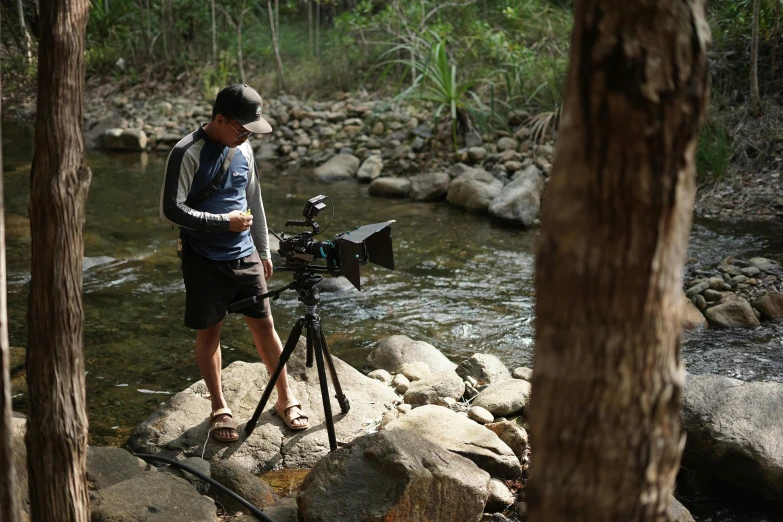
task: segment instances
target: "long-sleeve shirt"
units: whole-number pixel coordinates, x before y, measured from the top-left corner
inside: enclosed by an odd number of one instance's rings
[[[184,204],[188,199],[200,193],[218,173],[230,149],[210,138],[201,127],[177,143],[169,155],[161,194],[160,213],[163,221],[180,227],[184,238],[195,252],[215,260],[232,260],[245,257],[258,250],[261,259],[270,259],[267,224],[261,194],[257,169],[250,144],[246,141],[239,146],[217,191],[207,200],[195,209]],[[244,211],[249,208],[254,219],[250,231],[234,232],[229,230],[229,213],[235,210]]]

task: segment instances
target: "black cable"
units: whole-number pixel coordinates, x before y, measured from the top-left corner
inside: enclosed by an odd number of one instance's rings
[[[133,453],[134,456],[149,461],[160,461],[184,470],[216,487],[228,495],[233,499],[248,509],[253,516],[264,522],[275,522],[256,507],[240,496],[215,480],[196,470],[171,459],[154,455]]]

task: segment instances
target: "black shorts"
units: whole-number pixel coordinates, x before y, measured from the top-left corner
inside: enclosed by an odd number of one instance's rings
[[[223,320],[231,303],[268,292],[262,263],[257,251],[242,259],[227,261],[216,261],[200,255],[188,249],[185,254],[182,265],[183,277],[186,289],[185,326],[192,329],[208,329]],[[264,318],[270,315],[269,298],[236,311],[252,318]]]

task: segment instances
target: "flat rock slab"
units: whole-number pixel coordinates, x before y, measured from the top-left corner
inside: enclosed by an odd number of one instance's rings
[[[223,371],[223,387],[225,396],[239,426],[240,439],[233,443],[219,443],[211,438],[207,441],[210,407],[205,384],[200,381],[177,394],[135,429],[127,445],[135,452],[159,454],[171,458],[200,457],[206,440],[205,460],[212,461],[226,459],[238,464],[252,473],[258,473],[278,467],[291,468],[311,467],[330,450],[316,366],[306,369],[304,339],[300,340],[287,365],[290,385],[309,417],[310,429],[302,431],[290,431],[274,412],[273,406],[277,400],[277,390],[273,392],[252,434],[248,436],[245,431],[245,423],[253,414],[269,379],[264,363],[235,362]],[[392,389],[380,382],[367,377],[339,359],[333,358],[339,381],[351,407],[348,414],[342,415],[330,380],[330,400],[337,440],[343,444],[369,432],[387,409],[398,398]]]
[[[389,423],[383,430],[392,431],[401,429],[415,432],[427,439],[471,460],[493,476],[505,478],[518,478],[522,472],[521,463],[510,448],[493,432],[462,415],[441,406],[427,405],[419,407]]]
[[[725,481],[751,488],[774,500],[783,501],[783,384],[767,382],[745,382],[717,375],[688,375],[683,396],[682,427],[688,433],[682,461],[685,466],[705,469]]]

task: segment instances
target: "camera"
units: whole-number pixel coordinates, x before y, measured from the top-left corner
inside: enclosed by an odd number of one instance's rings
[[[320,226],[315,220],[316,216],[328,206],[323,201],[332,199],[321,194],[308,200],[303,208],[303,220],[287,220],[286,226],[310,227],[312,230],[289,236],[283,233],[279,236],[279,254],[284,260],[284,270],[309,270],[315,272],[326,272],[335,277],[343,275],[360,291],[360,267],[368,262],[393,270],[394,266],[391,236],[391,225],[395,220],[361,226],[350,232],[337,233],[332,240],[320,241],[313,238],[322,232]],[[324,260],[324,264],[314,264]]]

